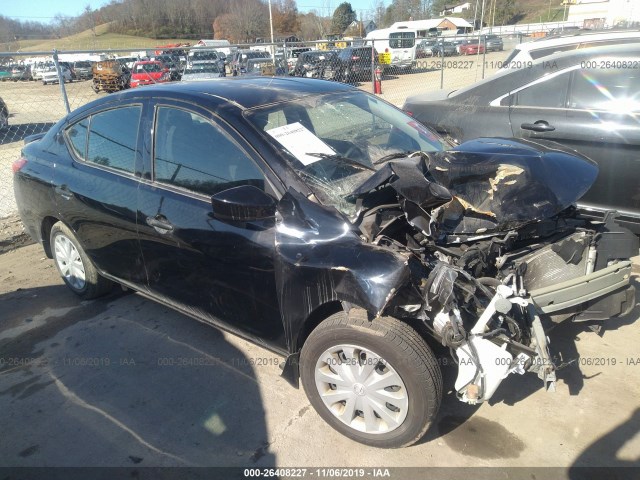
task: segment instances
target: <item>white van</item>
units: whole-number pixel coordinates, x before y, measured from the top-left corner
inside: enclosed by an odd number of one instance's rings
[[[516,68],[520,68],[528,66],[535,60],[558,52],[600,46],[615,45],[627,43],[636,43],[640,42],[640,31],[628,31],[582,31],[578,33],[555,36],[551,38],[544,38],[517,45],[504,62],[502,67]]]
[[[403,68],[408,70],[412,67],[415,60],[415,56],[418,34],[418,29],[401,26],[400,27],[381,29],[372,31],[366,36],[365,45],[373,45],[379,56],[379,62],[384,69],[393,68]]]

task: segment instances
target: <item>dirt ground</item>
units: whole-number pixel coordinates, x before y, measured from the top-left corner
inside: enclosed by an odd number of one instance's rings
[[[305,477],[339,478],[317,469],[339,467],[364,468],[367,479],[373,476],[373,467],[390,468],[391,478],[464,478],[555,479],[611,478],[637,480],[640,464],[640,304],[627,317],[609,320],[600,337],[583,325],[564,323],[549,333],[552,347],[568,365],[558,371],[557,392],[547,393],[535,375],[509,376],[488,405],[468,406],[454,399],[455,367],[442,361],[445,395],[440,412],[426,437],[413,447],[397,450],[380,450],[353,443],[327,426],[311,408],[302,390],[295,390],[280,378],[279,357],[255,345],[202,324],[135,294],[118,291],[96,301],[80,301],[63,285],[54,266],[37,244],[25,245],[16,219],[0,228],[0,242],[11,247],[0,255],[0,423],[4,440],[0,441],[0,467],[82,466],[121,467],[129,479],[142,467],[226,466],[240,468],[240,479],[244,468],[306,467]]]

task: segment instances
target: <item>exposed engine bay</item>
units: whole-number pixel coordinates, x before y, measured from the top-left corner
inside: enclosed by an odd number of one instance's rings
[[[282,265],[281,304],[294,306],[286,297],[294,282],[308,281],[310,275],[332,292],[328,294],[342,302],[344,309],[364,308],[371,318],[383,315],[422,321],[431,336],[448,349],[459,367],[455,387],[459,400],[471,404],[488,401],[508,374],[535,372],[549,389],[555,388],[555,366],[550,353],[547,331],[561,321],[603,320],[630,312],[635,300],[629,258],[638,254],[638,238],[615,223],[615,212],[608,212],[602,222],[593,222],[582,217],[572,204],[588,190],[598,174],[597,166],[589,160],[537,144],[509,141],[508,150],[481,140],[445,152],[427,153],[421,152],[389,160],[344,198],[353,206],[353,216],[347,220],[340,212],[330,211],[291,190],[280,203],[277,230],[277,247]],[[309,309],[322,300],[311,294],[303,300]]]

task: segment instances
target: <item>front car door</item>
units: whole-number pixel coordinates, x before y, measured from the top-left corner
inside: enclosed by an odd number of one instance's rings
[[[253,185],[278,198],[272,176],[263,160],[231,129],[221,120],[207,111],[189,104],[167,102],[156,104],[153,109],[153,132],[149,157],[149,180],[141,183],[138,200],[139,238],[149,278],[149,289],[153,295],[185,312],[253,339],[275,349],[285,349],[284,332],[276,291],[273,258],[275,246],[274,220],[247,222],[222,221],[214,216],[211,204],[211,195],[239,185]]]

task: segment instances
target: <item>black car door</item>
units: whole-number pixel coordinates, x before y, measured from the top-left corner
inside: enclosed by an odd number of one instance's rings
[[[252,185],[277,197],[272,181],[268,180],[268,167],[242,139],[222,121],[208,112],[191,105],[167,102],[155,104],[152,143],[148,156],[152,174],[149,181],[141,182],[138,196],[139,238],[149,278],[149,288],[152,294],[203,320],[218,324],[276,348],[284,348],[283,326],[276,293],[273,257],[275,248],[274,235],[275,219],[250,222],[223,220],[214,216],[211,203],[212,195],[240,185]]]
[[[98,269],[135,288],[145,288],[146,276],[137,239],[136,210],[138,179],[143,164],[139,156],[139,124],[143,105],[134,103],[121,106],[109,107],[73,121],[62,132],[65,153],[56,163],[56,205],[61,219],[72,228],[86,252]]]

